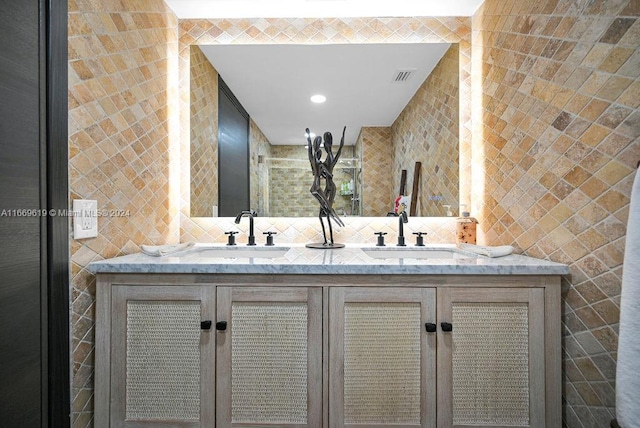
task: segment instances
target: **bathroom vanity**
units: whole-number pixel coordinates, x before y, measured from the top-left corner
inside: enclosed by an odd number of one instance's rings
[[[500,426],[561,427],[561,363],[560,278],[569,272],[566,265],[515,255],[492,259],[458,251],[451,245],[397,251],[397,247],[364,248],[353,246],[337,250],[317,250],[300,247],[248,247],[198,246],[172,256],[156,257],[136,254],[89,264],[97,279],[95,397],[95,426],[310,427],[491,427]]]

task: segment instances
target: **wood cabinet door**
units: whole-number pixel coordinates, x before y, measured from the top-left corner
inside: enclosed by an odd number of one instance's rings
[[[440,288],[438,295],[438,427],[545,427],[545,350],[544,289],[538,288]]]
[[[214,286],[149,286],[116,285],[112,286],[111,345],[110,427],[211,427],[214,423],[214,373],[215,363],[214,330],[206,328],[206,321],[213,321],[215,306]]]
[[[302,427],[317,428],[322,426],[322,289],[318,287],[218,287],[217,322],[217,380],[216,427]]]
[[[426,323],[430,323],[431,331],[435,322],[435,289],[423,288],[371,288],[365,287],[343,288],[330,288],[329,325],[329,424],[330,428],[353,427],[436,427],[436,332],[426,332]]]

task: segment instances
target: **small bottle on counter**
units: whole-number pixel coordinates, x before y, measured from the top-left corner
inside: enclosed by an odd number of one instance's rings
[[[459,243],[476,244],[476,225],[478,222],[475,218],[471,217],[469,212],[465,210],[466,206],[464,204],[460,206],[461,216],[457,218],[456,223],[456,242]]]

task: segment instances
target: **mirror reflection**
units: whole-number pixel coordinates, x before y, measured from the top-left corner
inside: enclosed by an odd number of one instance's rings
[[[319,134],[329,131],[338,139],[343,126],[348,127],[341,162],[336,167],[334,181],[339,188],[333,208],[341,215],[383,216],[394,208],[394,203],[400,194],[402,171],[406,169],[406,182],[402,188],[404,195],[413,194],[411,211],[418,216],[445,216],[446,205],[457,207],[459,199],[459,53],[457,44],[351,44],[347,45],[218,45],[192,46],[190,67],[191,217],[235,216],[239,209],[253,208],[260,216],[295,217],[318,216],[318,208],[309,191],[312,180],[304,133],[306,127]],[[312,95],[322,95],[327,99],[322,103],[311,102]],[[420,163],[419,176],[414,177],[416,163]]]

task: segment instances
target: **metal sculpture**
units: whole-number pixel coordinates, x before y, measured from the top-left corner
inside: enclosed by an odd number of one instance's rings
[[[323,137],[317,136],[312,142],[310,130],[307,127],[306,134],[308,145],[308,155],[314,177],[310,192],[318,201],[320,205],[319,216],[323,234],[324,242],[305,244],[310,248],[343,248],[344,244],[335,243],[333,239],[333,230],[331,220],[332,218],[338,226],[344,226],[343,222],[332,207],[336,193],[336,186],[333,180],[333,170],[339,159],[344,143],[344,138],[346,129],[345,125],[337,152],[334,156],[332,144],[333,142],[331,132],[325,132]],[[327,239],[327,235],[323,219],[326,216],[329,233],[329,239]],[[322,161],[322,150],[323,146],[327,156]],[[323,190],[322,186],[322,180],[326,182]]]

